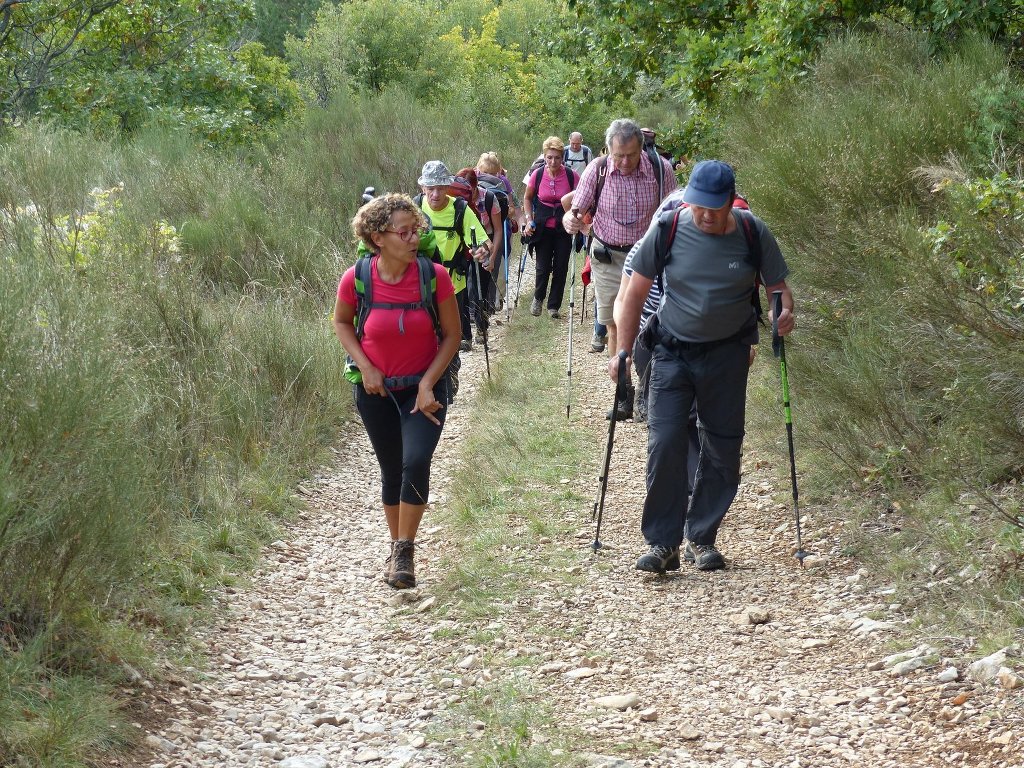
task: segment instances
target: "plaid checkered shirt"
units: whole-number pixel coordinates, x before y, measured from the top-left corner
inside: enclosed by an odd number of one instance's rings
[[[605,244],[628,248],[645,234],[653,214],[660,203],[657,175],[647,155],[643,153],[636,171],[627,177],[610,165],[600,197],[593,224],[593,233]],[[600,167],[609,159],[601,158],[588,165],[575,192],[572,208],[581,211],[589,210],[593,203]],[[660,158],[664,168],[664,196],[678,188],[673,169],[665,159]]]

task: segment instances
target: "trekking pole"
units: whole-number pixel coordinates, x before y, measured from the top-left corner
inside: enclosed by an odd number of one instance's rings
[[[508,218],[504,221],[503,257],[504,265],[503,263],[505,288],[504,300],[506,317],[506,324],[511,321],[512,308],[510,303],[511,293],[511,287],[509,283],[510,271],[509,262],[511,255],[511,238],[512,236],[511,225]]]
[[[595,553],[602,545],[599,539],[599,535],[602,519],[614,437],[616,418],[611,418],[609,425],[608,438],[602,475],[599,480],[599,493],[598,498],[595,502],[593,515],[596,519],[595,539],[591,547]],[[628,368],[626,364],[627,352],[623,350],[618,353],[618,371],[616,387],[613,402],[613,413],[618,407],[619,401],[625,399],[628,386]]]
[[[587,284],[583,282],[583,288],[581,306],[581,311],[580,324],[583,325],[585,320],[586,312],[586,300]]]
[[[780,361],[780,369],[783,403],[789,451],[791,483],[796,526],[796,536],[797,550],[795,554],[802,568],[804,559],[809,554],[802,549],[801,525],[798,498],[798,493],[790,398],[784,338],[778,334],[778,320],[782,310],[782,291],[774,291],[772,297],[773,310],[772,333],[772,341],[773,353]]]
[[[567,391],[566,414],[568,420],[570,416],[571,400],[571,389],[573,339],[574,295],[574,291],[576,279],[576,256],[577,252],[573,251],[571,255],[571,262],[570,266],[571,272],[569,299],[569,323],[567,324],[568,330],[567,375]]]
[[[521,284],[530,248],[530,246],[524,241],[519,267],[516,291],[514,302],[514,306],[517,307],[520,294]]]
[[[475,256],[475,252],[477,248],[477,240],[475,226],[471,226],[471,240],[474,252],[472,260],[476,285],[476,293],[477,297],[476,308],[477,323],[483,339],[487,377],[491,378],[489,361],[488,330],[489,321],[486,315],[484,306],[480,263]]]

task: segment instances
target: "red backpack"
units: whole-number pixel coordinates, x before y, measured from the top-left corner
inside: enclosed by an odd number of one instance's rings
[[[454,198],[462,198],[477,215],[486,232],[491,225],[490,214],[493,209],[495,198],[494,192],[485,189],[484,210],[479,204],[475,191],[467,179],[457,176],[448,188],[448,195]]]

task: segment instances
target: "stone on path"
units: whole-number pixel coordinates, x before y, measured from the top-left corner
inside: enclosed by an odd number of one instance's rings
[[[635,693],[620,695],[614,695],[599,697],[594,700],[595,704],[601,707],[612,709],[623,710],[634,707],[639,703],[640,699],[639,695]]]
[[[320,756],[293,756],[285,759],[278,764],[278,768],[329,768],[329,764],[327,760]]]

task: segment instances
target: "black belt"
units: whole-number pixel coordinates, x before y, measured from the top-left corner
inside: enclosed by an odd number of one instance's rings
[[[627,253],[634,247],[635,243],[633,244],[622,246],[611,244],[594,235],[595,238],[607,249]]]
[[[745,327],[731,336],[719,340],[696,342],[680,340],[669,332],[659,327],[658,332],[658,342],[667,349],[672,352],[708,350],[732,343],[737,343],[751,331]]]

